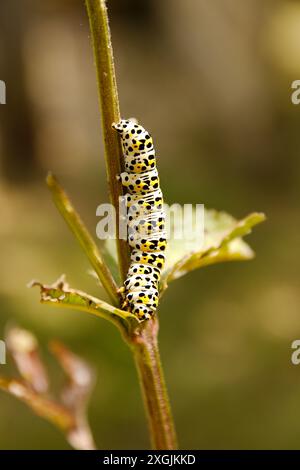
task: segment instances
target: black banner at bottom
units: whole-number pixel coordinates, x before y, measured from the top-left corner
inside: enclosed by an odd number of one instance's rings
[[[136,468],[142,465],[152,466],[178,467],[193,466],[201,464],[209,464],[214,465],[223,464],[229,464],[231,468],[240,468],[246,464],[269,464],[274,462],[283,464],[284,469],[288,463],[296,462],[300,464],[300,451],[235,451],[231,450],[225,451],[188,450],[180,451],[153,451],[143,450],[131,451],[125,450],[103,451],[61,451],[21,450],[17,451],[9,450],[0,450],[0,459],[3,469],[5,463],[10,464],[18,464],[23,465],[28,463],[42,465],[60,464],[88,465],[89,469],[101,466],[111,466],[120,465],[126,468]],[[203,467],[208,469],[207,465]]]

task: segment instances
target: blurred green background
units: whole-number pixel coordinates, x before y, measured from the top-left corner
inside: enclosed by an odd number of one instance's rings
[[[247,239],[258,255],[254,261],[213,266],[193,273],[171,285],[161,304],[160,346],[180,441],[181,448],[300,448],[300,368],[291,364],[291,342],[300,337],[299,242],[300,108],[291,103],[291,82],[300,78],[300,5],[298,1],[250,0],[163,0],[108,0],[122,115],[137,117],[155,136],[162,186],[167,203],[200,203],[241,217],[254,210],[265,211],[269,219]],[[108,200],[95,77],[87,19],[83,0],[1,0],[0,5],[0,78],[7,84],[7,105],[0,105],[0,211],[1,215],[0,338],[4,337],[6,325],[15,322],[35,333],[42,344],[44,357],[58,384],[57,369],[47,350],[47,341],[58,337],[97,368],[98,379],[89,410],[89,416],[98,446],[105,449],[147,448],[148,438],[138,383],[131,355],[111,324],[84,314],[40,305],[37,291],[26,289],[27,282],[34,278],[50,284],[63,272],[72,286],[103,297],[93,278],[88,273],[88,263],[54,206],[43,182],[48,168],[58,176],[93,233],[96,227],[96,206]],[[23,404],[0,392],[0,449],[63,449],[68,447],[62,435],[51,425],[32,414]],[[0,374],[14,374],[10,360],[6,366],[0,366]]]

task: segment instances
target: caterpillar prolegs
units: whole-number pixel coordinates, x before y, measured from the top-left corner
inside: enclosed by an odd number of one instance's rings
[[[128,242],[131,248],[131,262],[124,286],[121,290],[124,294],[124,304],[122,308],[126,308],[141,320],[149,319],[157,309],[159,294],[158,289],[161,273],[165,260],[164,252],[166,248],[165,215],[163,208],[163,198],[159,183],[158,173],[156,167],[156,160],[152,137],[143,127],[130,120],[121,120],[118,124],[113,124],[113,128],[120,134],[123,152],[125,169],[119,176],[122,184],[128,191],[125,195],[127,207]]]

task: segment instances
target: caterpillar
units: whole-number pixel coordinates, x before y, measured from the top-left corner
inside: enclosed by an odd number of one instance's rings
[[[156,166],[156,157],[151,135],[141,126],[130,120],[122,119],[119,123],[115,123],[111,126],[120,134],[125,170],[118,177],[126,191],[125,197],[127,212],[128,241],[131,251],[131,262],[124,285],[120,290],[124,297],[123,307],[135,315],[141,321],[148,319],[155,313],[158,305],[159,293],[158,289],[162,269],[165,262],[166,239],[165,224],[165,216],[163,206],[163,196],[160,187],[159,178]]]

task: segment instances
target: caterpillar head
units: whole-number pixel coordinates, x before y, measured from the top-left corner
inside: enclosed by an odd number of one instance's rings
[[[125,155],[130,156],[138,156],[142,153],[146,153],[153,149],[153,143],[152,139],[150,135],[143,127],[139,125],[135,122],[131,120],[122,120],[118,123],[113,123],[112,126],[120,135],[122,140],[122,144]]]
[[[130,120],[126,120],[122,119],[120,122],[112,124],[112,128],[116,130],[117,132],[121,134],[121,137],[129,131],[130,131],[131,128],[134,127],[135,123],[134,122]]]

